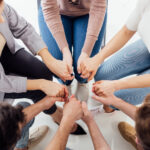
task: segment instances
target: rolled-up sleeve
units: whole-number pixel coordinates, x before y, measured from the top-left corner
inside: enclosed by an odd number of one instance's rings
[[[19,93],[26,92],[27,90],[27,79],[26,77],[22,77],[16,76],[6,75],[3,70],[1,63],[0,66],[0,92],[7,93]]]
[[[31,24],[26,21],[23,17],[19,16],[15,10],[10,6],[6,4],[5,5],[7,14],[6,14],[8,17],[9,25],[10,29],[12,32],[15,38],[20,39],[21,39],[31,52],[35,55],[42,49],[45,48],[47,48],[46,44],[45,44],[41,38],[37,33]]]
[[[143,7],[142,6],[142,1],[140,0],[138,0],[136,6],[133,11],[128,18],[126,23],[126,27],[130,30],[133,31],[137,31],[138,26],[141,19]]]

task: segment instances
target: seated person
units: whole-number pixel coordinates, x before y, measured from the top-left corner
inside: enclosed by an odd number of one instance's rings
[[[0,149],[3,150],[12,150],[12,148],[16,146],[15,145],[17,141],[20,137],[22,129],[24,126],[28,128],[31,126],[32,121],[31,121],[34,117],[36,115],[40,112],[44,110],[48,109],[55,103],[56,99],[54,98],[45,97],[45,98],[35,104],[23,109],[20,107],[12,107],[11,105],[3,103],[0,104]],[[82,102],[78,101],[73,95],[68,102],[64,105],[63,116],[59,127],[54,137],[51,141],[49,145],[47,146],[46,150],[64,150],[66,147],[66,142],[67,144],[68,137],[76,120],[78,120],[82,118],[83,120],[87,125],[89,129],[93,142],[95,150],[110,150],[110,149],[104,138],[99,130],[99,129],[91,114],[88,110],[85,102],[81,103]],[[57,100],[61,101],[62,100],[58,98]],[[24,125],[27,124],[26,126]]]
[[[47,95],[57,97],[61,97],[65,98],[68,97],[68,91],[65,86],[51,81],[53,76],[53,73],[58,76],[62,74],[59,70],[66,70],[64,65],[58,60],[52,57],[48,50],[46,44],[42,40],[30,23],[29,23],[22,17],[10,6],[5,3],[4,4],[4,0],[0,0],[0,41],[3,41],[0,44],[0,100],[4,101],[6,99],[15,99],[26,98],[30,99],[35,103],[39,101]],[[52,117],[54,121],[58,124],[60,123],[62,116],[62,108],[58,107],[54,104],[51,108],[43,112],[47,114]],[[86,134],[84,130],[75,123],[71,132],[71,133],[76,134]],[[16,42],[16,39],[20,39],[27,47],[32,53],[32,55]],[[38,59],[33,55],[38,55],[42,58],[43,62]],[[72,79],[71,75],[68,75],[67,70],[66,72],[68,79]]]
[[[110,106],[114,106],[114,107],[119,109],[122,111],[134,120],[135,120],[135,132],[131,127],[131,126],[124,123],[120,123],[119,126],[118,126],[121,133],[125,139],[131,142],[134,147],[138,150],[150,150],[150,95],[148,95],[145,99],[143,104],[139,107],[137,107],[133,105],[128,103],[112,94],[113,95],[102,95],[100,96],[94,95],[93,98],[98,101],[106,105]],[[128,130],[129,128],[129,132]],[[125,132],[126,131],[128,132]]]

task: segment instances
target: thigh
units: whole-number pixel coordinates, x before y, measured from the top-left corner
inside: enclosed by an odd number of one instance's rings
[[[96,81],[101,80],[114,80],[122,78],[130,75],[137,74],[145,70],[150,67],[150,55],[147,48],[143,42],[142,40],[139,40],[135,42],[117,52],[101,65],[97,72],[95,76],[95,79]]]
[[[115,92],[115,95],[120,98],[129,103],[135,105],[141,104],[146,96],[150,93],[150,87],[146,87],[148,88],[137,88],[129,89],[125,89]],[[139,74],[139,75],[150,74],[150,69],[148,69],[144,71]]]
[[[14,54],[12,54],[8,48],[9,47],[5,47],[2,53],[1,60],[1,62],[3,66],[6,73],[11,73],[16,74],[22,76],[24,76],[28,78],[38,79],[42,78],[52,80],[52,74],[49,70],[44,63],[34,56],[25,50],[26,49],[21,49]]]
[[[44,41],[48,47],[49,52],[53,55],[52,56],[56,58],[57,59],[62,60],[63,57],[61,52],[55,40],[46,23],[44,19],[44,18],[41,6],[40,6],[38,10],[38,17],[40,32],[42,37]],[[62,14],[61,18],[65,33],[66,38],[70,49],[71,51],[72,45],[72,19],[66,16],[63,16]]]

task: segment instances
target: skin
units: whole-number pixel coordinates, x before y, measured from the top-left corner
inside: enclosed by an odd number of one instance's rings
[[[99,129],[90,112],[91,111],[88,111],[86,103],[84,101],[82,104],[73,96],[72,96],[69,101],[69,102],[65,104],[63,112],[63,117],[60,126],[57,131],[55,135],[52,140],[47,147],[46,150],[65,150],[68,139],[69,134],[74,122],[77,120],[82,119],[87,125],[89,129],[90,134],[94,145],[95,150],[110,150],[110,149],[104,138],[101,133]],[[79,111],[76,111],[77,110]]]
[[[128,103],[127,103],[121,99],[116,97],[116,96],[112,94],[113,95],[104,96],[100,96],[94,95],[93,98],[94,99],[97,101],[98,101],[105,105],[111,105],[117,108],[123,112],[135,121],[136,112],[138,108],[138,107],[135,106]],[[138,150],[143,150],[143,149],[138,138],[136,138],[136,141]]]

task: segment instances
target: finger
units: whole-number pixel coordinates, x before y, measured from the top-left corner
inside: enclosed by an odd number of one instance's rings
[[[95,75],[95,72],[92,72],[89,77],[88,80],[89,81],[93,79]]]
[[[104,98],[100,97],[96,95],[93,95],[92,97],[93,99],[102,103],[104,103]]]
[[[87,79],[90,75],[89,71],[87,74],[83,75],[81,75],[81,77]]]
[[[71,75],[73,72],[73,70],[71,65],[67,65],[67,69],[69,74]]]
[[[79,74],[81,74],[81,67],[79,62],[78,65],[77,69]]]
[[[65,98],[68,98],[69,94],[68,90],[66,86],[64,86]]]

